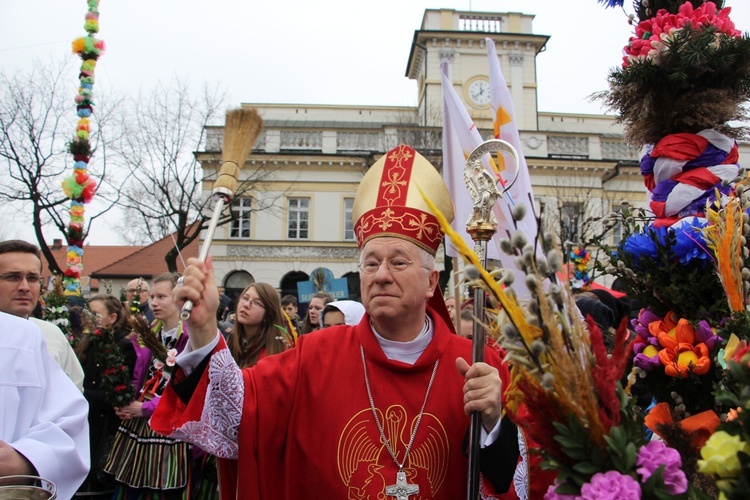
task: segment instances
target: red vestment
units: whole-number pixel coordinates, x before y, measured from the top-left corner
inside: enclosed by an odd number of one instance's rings
[[[420,485],[419,498],[456,499],[466,496],[467,458],[462,452],[462,444],[469,426],[469,418],[463,410],[463,379],[454,364],[457,356],[471,361],[471,342],[452,333],[441,319],[430,311],[435,326],[432,341],[414,365],[388,360],[370,328],[368,315],[359,325],[335,327],[299,338],[296,348],[260,361],[256,366],[242,370],[244,393],[238,439],[237,479],[227,477],[226,467],[222,468],[222,498],[235,498],[230,479],[237,481],[236,499],[340,498],[345,499],[383,499],[386,486],[396,484],[397,467],[382,442],[373,415],[365,384],[360,347],[364,349],[373,400],[386,436],[398,459],[402,460],[425,395],[436,360],[439,364],[419,428],[404,468],[408,483]],[[155,431],[170,435],[176,430],[204,436],[216,435],[225,431],[211,429],[195,432],[195,422],[205,417],[204,400],[209,381],[210,364],[190,401],[185,405],[170,384],[150,423]],[[484,360],[499,369],[504,388],[508,383],[508,371],[494,351],[487,347]],[[222,419],[232,405],[224,402],[222,410],[215,412]],[[197,444],[213,453],[211,445],[198,440]],[[221,339],[214,358],[226,347]]]

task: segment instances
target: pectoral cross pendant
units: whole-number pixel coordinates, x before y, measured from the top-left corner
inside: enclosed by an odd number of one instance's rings
[[[419,494],[419,486],[415,484],[411,484],[407,483],[406,473],[400,469],[397,473],[396,484],[392,485],[386,487],[386,495],[390,497],[395,497],[399,500],[407,500],[410,496]]]

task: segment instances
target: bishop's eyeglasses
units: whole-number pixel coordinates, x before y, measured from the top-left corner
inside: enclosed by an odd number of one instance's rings
[[[385,263],[387,269],[391,272],[400,272],[406,270],[411,265],[415,263],[402,257],[395,257],[390,259],[381,261],[374,259],[367,259],[359,264],[358,268],[365,274],[372,274],[378,271],[383,263]]]

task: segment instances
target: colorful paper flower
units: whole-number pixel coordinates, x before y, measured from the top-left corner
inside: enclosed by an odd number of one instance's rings
[[[639,337],[639,339],[635,341],[633,349],[634,355],[634,365],[645,371],[651,371],[663,368],[659,356],[659,347],[658,340],[652,337],[645,341]]]
[[[84,204],[89,203],[95,195],[97,183],[87,172],[87,166],[91,152],[89,141],[91,131],[89,119],[93,111],[92,106],[93,85],[95,80],[94,72],[98,58],[105,49],[105,43],[93,36],[99,29],[98,0],[88,0],[88,11],[85,16],[84,30],[89,34],[75,39],[72,43],[72,50],[82,58],[79,74],[79,91],[75,98],[77,115],[79,119],[76,127],[74,139],[69,143],[69,151],[74,157],[74,174],[63,181],[63,190],[66,196],[71,199],[71,205],[69,210],[70,222],[67,233],[68,245],[83,246]],[[82,273],[82,251],[76,256],[68,256],[64,282],[66,295],[80,295],[80,284],[79,279]]]
[[[700,452],[702,457],[698,462],[700,472],[719,478],[731,478],[739,476],[741,469],[741,464],[737,453],[742,452],[746,454],[750,454],[750,444],[741,440],[740,436],[735,435],[731,435],[724,431],[720,430],[712,434]]]
[[[178,353],[176,349],[170,349],[167,353],[166,365],[169,367],[173,367],[176,363],[176,357]]]
[[[721,339],[706,321],[701,321],[694,327],[686,318],[678,318],[675,313],[669,312],[663,319],[647,310],[643,310],[632,324],[638,336],[634,345],[634,365],[646,371],[652,371],[658,368],[656,360],[663,366],[666,374],[672,377],[687,378],[690,373],[702,375],[708,372],[711,366],[710,353]]]
[[[598,473],[593,476],[588,484],[584,484],[581,488],[581,500],[640,500],[641,496],[641,489],[639,483],[632,477],[628,475],[624,475],[615,470],[611,470],[604,473]]]
[[[679,452],[673,448],[666,446],[662,441],[650,441],[639,450],[636,462],[637,467],[637,472],[641,477],[642,481],[646,482],[659,467],[664,466],[663,473],[664,482],[666,490],[671,494],[678,495],[686,492],[688,487],[688,482],[685,474],[682,470],[682,461]]]
[[[713,2],[707,2],[696,8],[689,2],[685,2],[679,9],[677,14],[671,14],[665,9],[660,9],[653,18],[641,22],[636,26],[635,34],[624,49],[623,67],[628,67],[634,60],[657,60],[665,52],[675,38],[682,35],[684,30],[701,31],[710,28],[716,29],[716,44],[720,43],[720,36],[741,37],[741,32],[735,26],[729,17],[732,8],[726,8],[719,11]]]

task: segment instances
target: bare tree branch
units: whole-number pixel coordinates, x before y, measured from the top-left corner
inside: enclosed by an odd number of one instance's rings
[[[170,234],[175,233],[176,246],[164,256],[170,271],[176,271],[178,252],[197,239],[203,229],[207,228],[210,217],[210,197],[203,194],[203,183],[212,181],[211,174],[206,174],[197,159],[197,152],[205,147],[207,126],[223,124],[225,111],[226,91],[220,87],[204,86],[200,94],[195,98],[186,83],[176,78],[166,85],[160,84],[148,95],[141,94],[128,108],[132,111],[123,119],[121,137],[118,148],[125,165],[128,181],[118,188],[120,197],[119,205],[124,209],[125,215],[119,227],[129,229],[121,232],[131,244],[143,244],[144,240],[154,242]],[[259,183],[272,174],[267,170],[258,169],[256,173],[240,180],[237,198],[251,190],[257,190]],[[231,210],[227,210],[219,220],[220,225],[228,223],[232,218]],[[264,205],[253,208],[259,210],[270,208]]]
[[[72,172],[72,158],[67,149],[67,142],[73,137],[77,119],[72,101],[73,95],[68,93],[75,75],[72,57],[48,63],[35,62],[29,74],[0,72],[0,161],[7,170],[7,182],[0,183],[0,203],[18,204],[24,213],[31,213],[31,220],[37,241],[49,264],[50,270],[58,273],[62,271],[55,262],[44,234],[45,225],[51,224],[65,235],[68,218],[67,211],[69,201],[60,187],[62,179]],[[105,127],[120,101],[107,102],[107,106],[99,106],[93,117],[93,132],[91,139],[98,152],[89,166],[89,173],[96,178],[105,179],[108,138]],[[111,208],[116,199],[116,193],[104,193],[112,202],[103,204],[103,210],[87,210],[86,216],[89,223]]]

